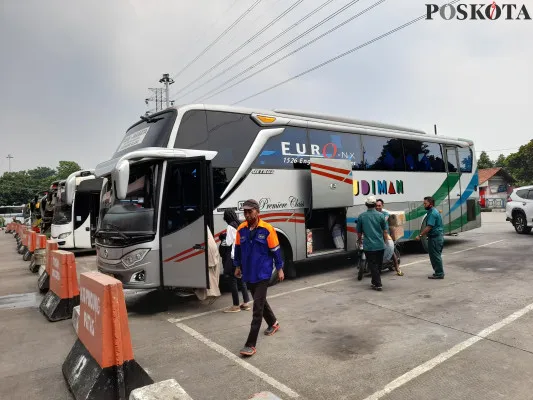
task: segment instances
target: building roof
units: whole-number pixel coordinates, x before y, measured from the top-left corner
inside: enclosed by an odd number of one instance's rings
[[[513,177],[502,168],[500,167],[494,167],[496,168],[480,169],[479,169],[478,173],[479,179],[479,183],[480,185],[484,183],[494,176],[498,175],[502,176],[505,180],[509,182],[513,182],[515,181]]]

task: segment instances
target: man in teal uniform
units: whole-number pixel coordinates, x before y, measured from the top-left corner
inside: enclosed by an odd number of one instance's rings
[[[434,271],[434,275],[427,277],[430,279],[443,279],[445,274],[444,273],[442,258],[442,253],[444,242],[444,232],[442,218],[438,210],[434,207],[435,201],[432,197],[424,197],[424,206],[427,211],[426,226],[417,238],[415,239],[419,241],[422,237],[427,235],[428,241],[428,250],[431,263]]]
[[[386,221],[384,215],[376,210],[376,198],[370,195],[366,200],[367,211],[359,215],[357,223],[357,235],[360,243],[364,234],[363,248],[372,276],[372,288],[381,292],[382,288],[380,273],[382,267],[385,248],[385,241],[388,241],[387,230],[388,226]]]

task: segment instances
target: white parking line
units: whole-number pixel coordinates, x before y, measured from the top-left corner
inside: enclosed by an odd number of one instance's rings
[[[455,254],[457,254],[471,250],[472,250],[483,247],[490,246],[490,245],[498,243],[503,241],[506,239],[501,239],[503,240],[500,240],[492,242],[482,245],[470,248],[465,249],[451,253],[449,253],[450,255]]]
[[[422,364],[396,379],[387,385],[381,390],[363,400],[378,400],[400,387],[421,375],[429,371],[445,361],[495,332],[518,319],[527,313],[533,310],[533,303],[517,311],[501,321],[483,330],[476,335],[458,344],[447,351],[442,353],[430,360]]]
[[[275,388],[292,398],[298,398],[299,396],[297,393],[288,387],[260,370],[254,366],[248,363],[241,358],[235,355],[225,348],[202,335],[198,332],[186,325],[178,322],[175,325],[196,339],[205,344],[209,347],[228,358],[255,375]]]
[[[330,285],[354,279],[352,275],[350,277],[333,280],[318,284],[300,288],[268,296],[268,299],[271,299],[284,296],[295,293],[308,290]],[[228,307],[223,308],[217,309],[178,318],[173,318],[169,319],[169,322],[176,323],[216,313],[221,312]],[[482,247],[485,247],[497,243],[501,242],[505,239],[489,243],[452,253],[444,254],[442,255],[445,256],[456,254],[466,251],[468,251]],[[400,265],[402,268],[413,265],[425,262],[429,262],[428,258],[424,257],[425,258],[405,264]]]

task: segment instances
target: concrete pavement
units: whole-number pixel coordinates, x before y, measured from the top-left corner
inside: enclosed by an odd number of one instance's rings
[[[303,276],[269,288],[269,301],[281,324],[281,330],[272,338],[260,335],[257,354],[248,360],[236,356],[248,333],[252,313],[223,314],[220,309],[232,303],[228,293],[209,307],[191,298],[170,297],[164,306],[156,293],[131,293],[126,296],[135,358],[156,381],[176,379],[192,399],[245,399],[258,392],[269,391],[282,398],[325,399],[480,399],[495,398],[530,399],[531,379],[533,372],[533,342],[530,335],[533,325],[531,279],[533,248],[533,235],[517,235],[502,213],[483,213],[483,228],[446,239],[444,264],[447,278],[441,281],[427,280],[432,271],[427,256],[411,251],[402,255],[403,278],[386,272],[383,276],[384,292],[370,291],[368,277],[358,283],[353,268],[337,265],[312,266],[312,272],[301,271]],[[61,374],[61,365],[75,340],[75,333],[69,320],[49,324],[36,307],[25,306],[15,309],[0,309],[0,338],[2,345],[0,369],[0,398],[70,398]],[[14,240],[2,234],[0,241],[0,273],[8,277],[0,283],[0,296],[36,292],[36,276],[28,271],[27,264],[14,250]],[[94,268],[94,257],[88,256],[78,269]]]

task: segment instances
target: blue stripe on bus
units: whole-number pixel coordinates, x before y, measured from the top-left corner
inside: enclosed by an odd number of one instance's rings
[[[470,182],[467,187],[463,192],[460,198],[445,216],[447,216],[464,204],[466,201],[474,191],[475,187],[478,186],[478,182],[479,180],[478,176],[478,172],[476,169],[476,171]]]
[[[347,223],[357,223],[357,220],[359,219],[355,218],[346,218]]]

